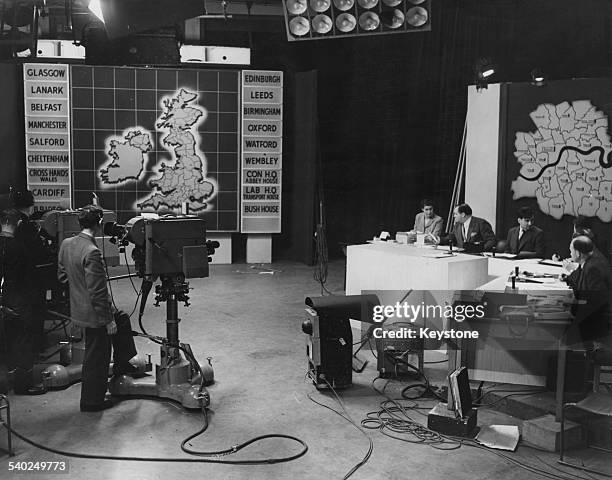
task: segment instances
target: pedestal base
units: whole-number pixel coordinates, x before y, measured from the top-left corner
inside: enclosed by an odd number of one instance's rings
[[[145,378],[135,379],[127,375],[121,375],[112,378],[109,385],[109,390],[112,395],[121,397],[125,396],[152,397],[167,398],[179,402],[187,409],[199,409],[209,406],[210,402],[210,397],[206,388],[203,388],[201,393],[199,384],[194,384],[186,383],[166,385],[160,385],[154,382],[152,378]]]

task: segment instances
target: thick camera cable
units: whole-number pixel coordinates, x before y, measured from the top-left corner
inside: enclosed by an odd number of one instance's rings
[[[138,320],[139,326],[144,335],[148,336],[149,335],[144,328],[142,321],[147,300],[150,292],[152,288],[153,282],[149,280],[143,278],[141,288],[142,297],[140,303],[139,315]]]

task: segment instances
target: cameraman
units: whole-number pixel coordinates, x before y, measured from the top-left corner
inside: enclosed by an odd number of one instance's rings
[[[11,192],[10,196],[12,205],[19,213],[20,222],[15,233],[15,238],[22,246],[29,261],[34,268],[34,274],[30,277],[31,285],[30,298],[32,309],[32,332],[33,336],[32,347],[34,355],[44,351],[44,323],[46,312],[46,296],[45,273],[50,270],[44,267],[54,265],[54,259],[46,240],[42,237],[39,225],[31,219],[34,212],[34,197],[31,191],[27,190]]]
[[[94,238],[102,232],[103,211],[100,207],[89,205],[79,210],[77,219],[82,230],[78,235],[64,240],[60,247],[58,263],[58,278],[60,282],[69,284],[71,315],[73,322],[85,329],[85,351],[82,372],[82,383],[80,409],[84,412],[100,411],[114,406],[111,401],[105,399],[111,348],[111,342],[114,350],[114,364],[113,371],[115,375],[135,373],[136,369],[128,361],[137,354],[128,316],[113,309],[108,291],[103,257]]]
[[[33,336],[32,331],[33,327],[32,288],[33,267],[29,261],[23,246],[14,236],[20,222],[20,213],[14,209],[0,211],[0,306],[1,310],[0,315],[4,345],[0,346],[5,351],[6,359],[6,364],[9,370],[14,370],[13,393],[33,395],[45,393],[45,388],[32,385],[32,374],[34,358],[32,347]]]

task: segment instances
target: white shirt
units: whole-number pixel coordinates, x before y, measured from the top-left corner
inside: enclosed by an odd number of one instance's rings
[[[472,216],[470,216],[463,224],[462,226],[463,230],[463,235],[464,241],[468,241],[467,233],[469,229],[469,227],[471,220]]]

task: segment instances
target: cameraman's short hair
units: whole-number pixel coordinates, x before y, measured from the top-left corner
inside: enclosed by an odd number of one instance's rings
[[[34,205],[34,196],[30,190],[22,190],[20,191],[15,191],[10,193],[10,198],[13,208],[19,209],[26,208],[30,207]]]
[[[0,224],[4,225],[8,225],[16,228],[21,218],[21,213],[16,209],[11,208],[6,210],[0,211]]]
[[[91,229],[95,227],[99,224],[103,217],[103,210],[98,206],[92,205],[88,205],[83,207],[78,210],[77,218],[80,226],[83,229],[87,228]]]
[[[519,208],[517,211],[517,218],[528,219],[532,219],[534,216],[534,212],[532,208],[527,206],[526,206]]]
[[[574,238],[572,242],[574,249],[580,253],[584,254],[588,254],[593,253],[594,245],[591,239],[586,236],[582,235]]]
[[[431,206],[435,211],[435,206],[434,202],[430,199],[429,199],[426,198],[421,201],[421,208],[423,208],[427,206]]]
[[[458,213],[463,213],[469,216],[470,215],[472,215],[472,211],[471,207],[467,204],[465,203],[463,203],[456,206]]]

